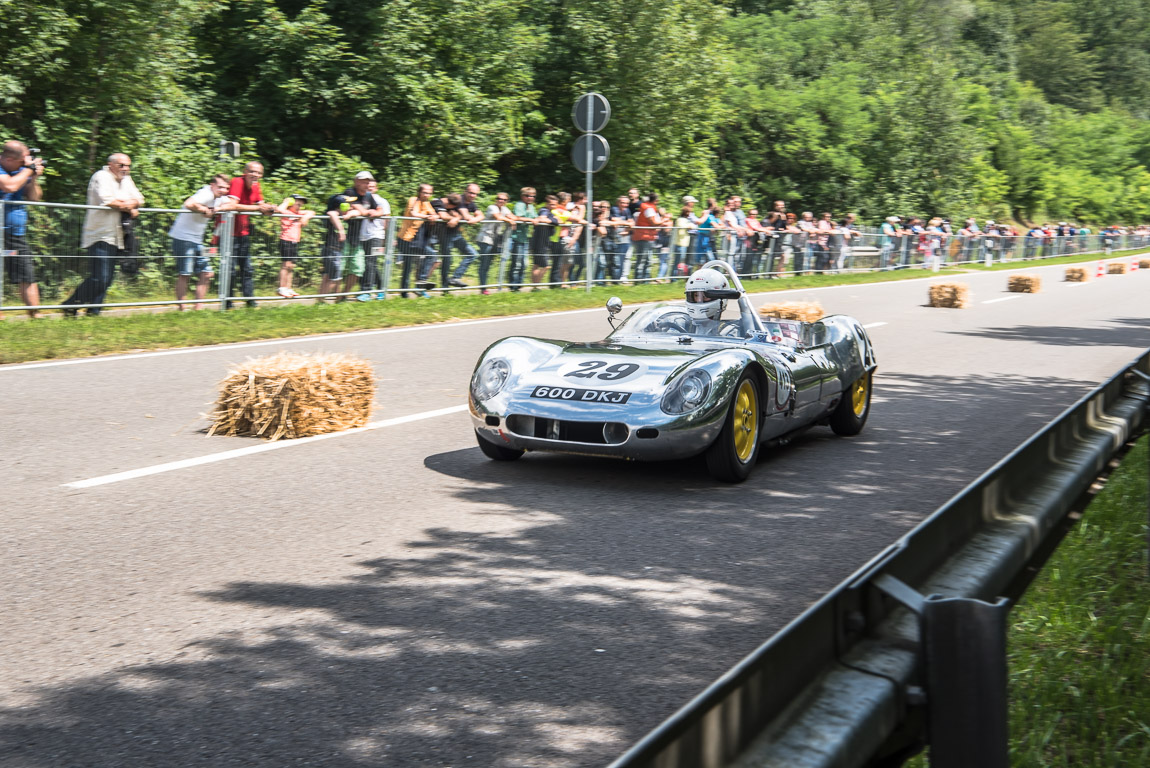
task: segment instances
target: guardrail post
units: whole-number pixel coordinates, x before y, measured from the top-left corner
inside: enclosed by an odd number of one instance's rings
[[[395,251],[396,232],[397,227],[395,218],[389,217],[387,224],[385,243],[385,250],[382,281],[382,295],[385,300],[388,298],[388,290],[390,287]]]
[[[218,283],[219,293],[220,311],[226,310],[231,289],[232,267],[231,261],[233,224],[235,214],[231,211],[223,212],[221,224],[218,230],[219,238],[220,274]]]
[[[0,199],[0,308],[3,307],[5,269],[5,261],[7,242],[6,210],[4,201]]]
[[[989,603],[974,599],[929,595],[923,603],[922,631],[926,665],[930,768],[1008,768],[1006,628],[1010,604],[1005,597]]]
[[[506,267],[510,257],[512,246],[513,230],[508,226],[504,233],[501,245],[500,261],[497,270],[497,290],[502,290],[504,286],[504,279],[506,275]]]

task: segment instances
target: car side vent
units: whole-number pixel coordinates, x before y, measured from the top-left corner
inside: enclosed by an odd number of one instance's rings
[[[485,417],[485,422],[487,426],[494,427],[498,427],[500,424],[500,417],[493,415],[489,415]]]

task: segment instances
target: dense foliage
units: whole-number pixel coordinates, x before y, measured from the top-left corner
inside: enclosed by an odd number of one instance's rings
[[[569,160],[572,102],[583,90],[600,90],[612,101],[611,161],[596,183],[606,196],[634,184],[670,195],[740,193],[757,203],[783,196],[794,209],[855,210],[869,221],[891,213],[1135,221],[1150,220],[1150,96],[1140,88],[1150,74],[1150,0],[468,0],[166,0],[3,0],[0,7],[10,53],[0,80],[0,118],[5,134],[41,148],[50,160],[49,199],[81,198],[88,176],[115,149],[134,155],[137,180],[152,204],[176,205],[212,172],[235,170],[239,163],[216,156],[220,139],[240,140],[246,157],[260,157],[268,167],[270,191],[329,195],[357,168],[371,167],[392,199],[405,197],[419,180],[452,189],[469,180],[512,188],[529,183],[546,190],[582,186]]]

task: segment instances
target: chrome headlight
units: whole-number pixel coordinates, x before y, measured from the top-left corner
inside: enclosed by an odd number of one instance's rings
[[[681,376],[674,382],[662,398],[661,409],[665,412],[671,414],[681,414],[697,409],[706,401],[711,389],[711,376],[703,369],[692,369]]]
[[[510,364],[503,358],[494,358],[488,360],[479,367],[472,380],[471,391],[476,401],[485,401],[497,395],[504,387],[510,376]]]

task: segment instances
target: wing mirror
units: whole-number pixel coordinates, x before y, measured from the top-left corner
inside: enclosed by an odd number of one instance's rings
[[[613,330],[616,328],[616,316],[622,309],[623,305],[621,299],[617,297],[610,297],[606,304],[606,308],[609,314],[608,320]]]

